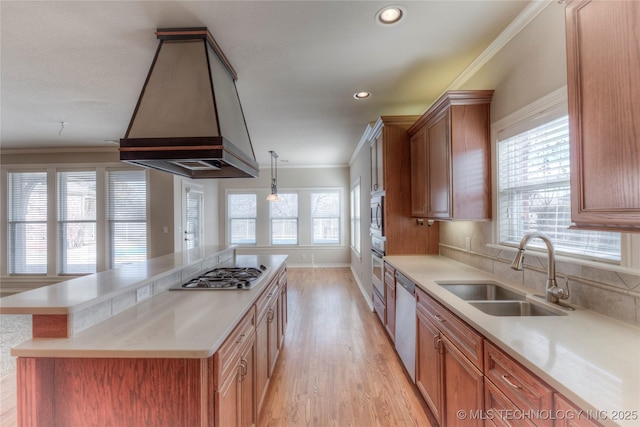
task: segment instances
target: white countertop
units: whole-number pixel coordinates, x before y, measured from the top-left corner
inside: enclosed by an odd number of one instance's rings
[[[603,411],[610,418],[599,422],[606,425],[640,426],[640,328],[579,308],[565,316],[519,317],[499,317],[486,314],[439,286],[438,282],[486,279],[531,293],[531,290],[464,264],[440,256],[386,256],[385,260],[413,280],[416,284],[523,365],[583,409]],[[617,411],[635,411],[636,418],[621,421],[609,419],[616,415]]]
[[[65,357],[84,358],[88,357],[135,358],[207,358],[214,354],[235,326],[247,312],[278,270],[286,261],[287,255],[236,255],[235,263],[240,266],[258,266],[263,263],[267,268],[259,282],[249,290],[195,290],[165,291],[122,312],[70,338],[34,338],[11,349],[11,355],[19,357]]]
[[[109,270],[75,278],[55,284],[34,289],[0,298],[0,314],[70,314],[110,298],[151,281],[171,274],[182,269],[199,263],[233,249],[227,246],[208,246],[181,252],[174,253],[144,261],[128,264]]]

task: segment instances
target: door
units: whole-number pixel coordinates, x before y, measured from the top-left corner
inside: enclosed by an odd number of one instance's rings
[[[183,183],[182,208],[182,218],[183,240],[182,249],[186,250],[195,248],[204,245],[204,193],[202,187],[197,185]]]
[[[417,327],[416,364],[416,385],[432,412],[438,422],[441,422],[442,396],[442,382],[441,378],[442,360],[440,338],[439,331],[432,324],[422,312],[418,308],[417,313],[418,322]]]

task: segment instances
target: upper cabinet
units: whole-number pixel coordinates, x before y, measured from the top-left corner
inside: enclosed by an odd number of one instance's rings
[[[421,116],[382,116],[367,131],[366,137],[370,144],[372,193],[384,192],[383,220],[386,239],[385,244],[385,251],[386,255],[397,254],[431,254],[438,253],[439,245],[439,226],[428,227],[426,223],[416,221],[410,213],[411,197],[410,177],[411,169],[408,129]]]
[[[411,157],[411,216],[444,220],[491,220],[490,129],[490,104],[493,93],[491,89],[477,91],[448,91],[409,129]]]
[[[567,58],[571,156],[572,219],[578,228],[602,229],[612,231],[640,231],[640,36],[640,2],[630,1],[603,2],[599,1],[570,1],[566,7]]]

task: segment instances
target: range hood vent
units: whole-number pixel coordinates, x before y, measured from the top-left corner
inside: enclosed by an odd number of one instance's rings
[[[257,177],[259,171],[236,87],[237,75],[206,27],[196,28],[182,28],[158,29],[156,33],[160,43],[125,136],[120,141],[120,159],[125,162],[164,171],[191,178],[224,178]]]

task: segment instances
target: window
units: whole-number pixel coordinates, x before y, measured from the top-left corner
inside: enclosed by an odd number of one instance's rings
[[[203,228],[204,198],[204,194],[202,190],[189,187],[186,189],[185,204],[185,248],[190,249],[198,247],[202,245],[202,241],[204,237]]]
[[[571,230],[567,228],[571,225],[570,172],[568,119],[566,115],[547,119],[541,124],[539,119],[528,128],[526,123],[518,123],[516,132],[508,129],[498,133],[498,182],[499,238],[502,245],[517,245],[524,234],[535,231],[548,235],[553,242],[557,252],[587,258],[619,262],[621,257],[620,233]],[[539,241],[533,240],[530,246],[543,245]]]
[[[281,200],[278,202],[273,202],[269,203],[271,223],[271,243],[274,245],[293,245],[298,243],[298,193],[279,193]]]
[[[80,171],[78,172],[58,172],[57,176],[58,244],[58,272],[62,274],[88,274],[96,272],[96,171]]]
[[[334,192],[311,193],[311,210],[313,234],[312,241],[315,244],[340,244],[340,193],[336,191]]]
[[[9,187],[8,198],[8,274],[47,274],[47,172],[20,172],[8,174],[8,183]]]
[[[351,188],[350,197],[351,238],[351,246],[358,255],[361,251],[361,244],[360,229],[361,225],[360,202],[360,179],[358,179]]]
[[[127,170],[117,171],[108,171],[108,207],[107,214],[109,247],[111,251],[109,258],[111,268],[127,263],[141,261],[147,259],[147,227],[146,223],[147,209],[146,174],[141,170]]]
[[[8,171],[7,258],[7,273],[12,274],[45,274],[51,276],[66,274],[75,275],[93,273],[123,264],[147,259],[147,211],[146,172],[142,170],[130,170],[118,168],[111,170],[99,167],[78,171],[58,170],[51,168],[35,172],[27,171]]]
[[[256,228],[257,206],[257,197],[255,193],[247,193],[245,194],[228,194],[228,201],[229,235],[229,240],[231,244],[256,244]]]

